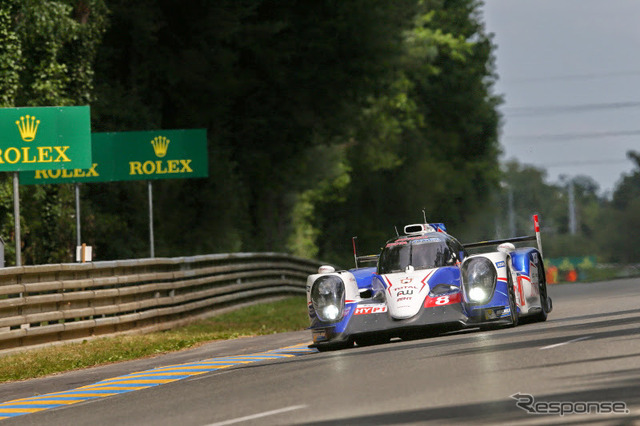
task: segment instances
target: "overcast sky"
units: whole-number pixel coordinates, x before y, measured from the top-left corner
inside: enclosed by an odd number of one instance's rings
[[[487,31],[494,34],[499,81],[495,90],[504,96],[505,102],[501,109],[504,116],[501,138],[504,153],[503,160],[515,158],[521,161],[548,169],[548,182],[559,182],[559,176],[588,175],[600,185],[601,193],[612,190],[622,174],[633,170],[633,163],[625,157],[628,150],[640,151],[640,0],[485,0],[484,15]]]

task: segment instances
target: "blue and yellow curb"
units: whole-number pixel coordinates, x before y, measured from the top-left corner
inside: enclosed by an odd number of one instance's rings
[[[71,390],[41,395],[0,403],[0,419],[10,418],[86,401],[148,388],[184,379],[198,375],[222,369],[268,360],[274,360],[294,357],[316,352],[316,349],[308,348],[306,343],[265,352],[253,354],[213,358],[191,363],[184,364],[163,366],[150,370],[133,373],[100,381],[93,384]]]

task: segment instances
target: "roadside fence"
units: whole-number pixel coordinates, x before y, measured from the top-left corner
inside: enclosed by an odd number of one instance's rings
[[[0,268],[0,350],[82,339],[114,333],[158,331],[181,325],[198,318],[206,317],[247,305],[296,294],[304,294],[307,275],[317,272],[318,262],[279,253],[235,253],[173,258],[161,258],[68,264],[57,264]]]

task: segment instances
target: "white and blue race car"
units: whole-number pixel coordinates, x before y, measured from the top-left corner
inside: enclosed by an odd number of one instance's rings
[[[406,340],[467,327],[488,328],[517,325],[520,318],[526,316],[538,321],[545,321],[552,308],[552,303],[547,291],[537,216],[534,216],[535,235],[467,244],[463,245],[446,232],[442,223],[406,225],[403,234],[387,241],[379,256],[356,256],[356,268],[337,272],[332,266],[323,266],[307,279],[307,301],[314,347],[321,351],[346,348],[356,344],[360,346],[386,342],[396,337]],[[515,248],[514,243],[537,240],[538,247]],[[495,251],[469,255],[468,251],[489,246],[497,247]],[[359,260],[377,260],[377,267],[358,268]]]

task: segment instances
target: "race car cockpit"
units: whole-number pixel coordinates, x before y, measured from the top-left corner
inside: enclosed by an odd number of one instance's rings
[[[444,233],[432,233],[413,237],[400,237],[388,242],[380,255],[377,274],[386,274],[405,271],[408,267],[415,270],[436,268],[446,266],[453,266],[459,263],[465,255],[464,249],[458,241]]]

